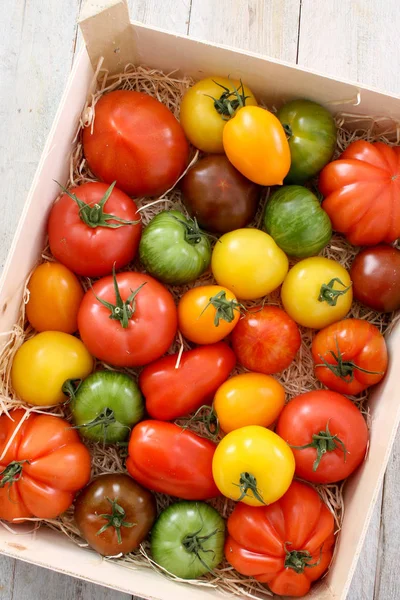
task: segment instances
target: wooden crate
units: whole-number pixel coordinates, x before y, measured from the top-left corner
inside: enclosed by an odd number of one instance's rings
[[[329,106],[333,112],[345,112],[360,118],[356,125],[362,125],[364,115],[382,117],[382,126],[400,122],[400,98],[352,83],[331,78],[255,54],[192,39],[135,23],[131,25],[125,0],[89,0],[82,11],[81,24],[88,50],[83,49],[76,61],[40,161],[0,282],[0,339],[3,344],[17,317],[26,279],[43,249],[48,213],[59,189],[54,180],[66,183],[68,174],[69,159],[79,118],[93,79],[94,67],[100,57],[104,57],[104,65],[112,72],[119,72],[129,62],[157,68],[169,72],[178,68],[180,73],[190,75],[196,79],[211,75],[228,73],[237,78],[242,77],[260,99],[271,105],[295,98],[306,97]],[[395,328],[388,341],[391,360],[388,373],[383,383],[375,389],[370,402],[372,424],[369,454],[364,464],[348,482],[345,489],[345,516],[336,558],[327,576],[309,595],[316,600],[345,600],[383,477],[400,418],[400,404],[396,392],[396,375],[400,370],[400,328]],[[163,600],[206,600],[226,597],[213,590],[176,584],[149,569],[130,570],[118,564],[105,561],[92,551],[80,549],[59,533],[43,528],[34,534],[28,532],[31,525],[22,525],[18,537],[0,527],[0,553],[139,596]]]

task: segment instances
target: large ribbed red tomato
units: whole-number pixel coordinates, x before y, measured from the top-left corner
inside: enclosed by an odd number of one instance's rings
[[[147,94],[139,92],[118,90],[105,95],[96,103],[93,131],[91,126],[84,129],[83,136],[84,153],[90,168],[95,175],[107,183],[117,180],[117,186],[128,194],[135,196],[151,196],[161,194],[173,185],[188,164],[189,146],[179,122],[165,105]]]
[[[320,173],[319,188],[325,198],[322,206],[331,219],[333,228],[340,233],[344,233],[350,242],[355,245],[373,245],[383,242],[391,243],[400,237],[400,147],[391,147],[381,142],[371,143],[359,140],[350,144],[339,159],[328,164]]]

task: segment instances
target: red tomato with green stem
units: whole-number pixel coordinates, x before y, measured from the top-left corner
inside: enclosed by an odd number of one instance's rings
[[[301,478],[314,483],[326,484],[341,481],[350,475],[361,463],[364,459],[368,443],[368,430],[366,422],[360,411],[353,402],[344,396],[335,392],[327,390],[316,390],[296,397],[285,406],[279,418],[276,430],[277,434],[289,444],[294,454],[296,465],[296,475]]]
[[[147,411],[152,418],[165,421],[176,419],[189,413],[212,401],[214,394],[221,384],[226,380],[236,364],[236,356],[226,343],[221,342],[215,344],[202,346],[182,353],[179,363],[179,367],[176,367],[178,358],[177,354],[166,356],[145,367],[139,377],[139,385],[145,397]]]
[[[117,270],[132,261],[136,254],[141,236],[141,217],[133,200],[113,185],[95,182],[89,182],[66,190],[54,204],[50,213],[48,224],[49,246],[54,257],[78,275],[92,277],[104,276],[112,272],[113,265]]]
[[[78,315],[78,325],[81,338],[91,354],[100,360],[115,366],[126,367],[142,366],[156,360],[167,351],[175,337],[177,330],[177,312],[173,297],[165,287],[149,275],[135,272],[124,272],[116,275],[114,270],[114,274],[96,281],[86,293],[81,303]]]
[[[327,387],[342,394],[351,395],[357,395],[369,387],[379,382],[386,373],[388,362],[388,357],[386,343],[384,338],[377,327],[367,321],[359,319],[345,319],[322,329],[315,337],[312,344],[312,353],[315,366],[315,376]]]
[[[146,488],[186,500],[203,500],[213,498],[220,495],[213,478],[212,471],[212,462],[215,450],[217,445],[208,439],[202,438],[191,431],[185,430],[174,424],[160,421],[153,420],[142,422],[136,425],[132,431],[128,448],[129,456],[126,463],[127,470],[133,478]]]
[[[257,307],[250,309],[238,323],[232,333],[232,346],[240,364],[252,371],[268,374],[273,374],[282,371],[288,367],[296,356],[301,344],[301,338],[299,329],[295,322],[280,308],[268,305],[263,307]]]

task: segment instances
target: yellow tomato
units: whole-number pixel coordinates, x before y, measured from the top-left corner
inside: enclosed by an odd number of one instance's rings
[[[270,426],[277,418],[284,407],[285,399],[285,391],[282,385],[271,376],[258,373],[249,372],[234,376],[219,387],[214,397],[214,409],[216,413],[222,430],[227,433],[248,425]]]
[[[230,290],[240,299],[249,300],[260,298],[272,292],[283,282],[288,270],[288,260],[286,255],[277,245],[271,236],[259,230],[251,228],[237,230],[224,234],[214,246],[211,265],[213,274],[217,282]]]
[[[40,333],[22,344],[15,355],[11,372],[12,385],[18,397],[26,403],[38,406],[49,406],[58,404],[65,401],[66,397],[62,391],[62,387],[67,379],[81,379],[89,375],[93,368],[93,359],[82,342],[74,336],[61,332],[49,331]]]
[[[295,461],[292,451],[287,443],[275,433],[263,427],[257,426],[247,426],[233,431],[227,434],[218,445],[213,458],[213,475],[215,483],[222,494],[235,501],[242,501],[246,504],[254,506],[267,505],[276,501],[284,495],[292,481],[295,469]]]
[[[240,317],[240,305],[237,301],[235,295],[229,290],[220,286],[212,285],[195,287],[191,289],[182,296],[178,305],[178,320],[180,332],[189,340],[197,344],[210,344],[218,342],[227,336],[234,328]]]
[[[224,153],[223,138],[223,131],[229,116],[228,103],[230,103],[233,110],[237,109],[238,103],[238,98],[235,88],[239,93],[244,98],[245,105],[258,105],[250,89],[246,86],[241,87],[241,82],[222,77],[203,79],[190,88],[183,97],[180,109],[180,122],[190,142],[197,148],[208,153]],[[220,102],[219,108],[213,98]]]
[[[223,131],[223,144],[226,155],[230,161],[245,177],[254,182],[264,186],[281,185],[290,168],[291,158],[289,143],[282,125],[275,115],[263,108],[252,106],[246,106],[238,111],[233,118],[228,121]]]
[[[282,301],[286,311],[296,322],[305,327],[320,329],[344,318],[350,309],[353,299],[352,284],[349,274],[344,267],[334,260],[321,257],[311,257],[297,263],[288,273],[283,284],[281,292]]]

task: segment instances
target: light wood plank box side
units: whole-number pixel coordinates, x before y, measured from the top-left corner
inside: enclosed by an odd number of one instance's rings
[[[122,53],[124,60],[162,69],[167,72],[177,69],[196,78],[223,73],[245,78],[247,84],[269,105],[298,97],[307,97],[331,106],[332,111],[383,116],[400,123],[400,98],[344,81],[340,81],[254,54],[199,41],[135,23],[127,28],[124,13],[119,12],[119,32],[124,34],[113,45],[111,22],[104,12],[95,18],[100,27],[87,29],[89,36],[98,35],[96,49],[97,57],[103,47],[105,63],[115,70],[120,67],[115,52],[123,44]],[[10,331],[17,317],[26,278],[39,258],[43,247],[48,213],[59,188],[54,180],[66,183],[69,159],[78,122],[93,75],[93,69],[86,51],[82,50],[75,64],[31,188],[0,283],[0,333]],[[316,600],[345,600],[386,466],[400,417],[399,403],[396,397],[396,375],[400,370],[400,328],[392,333],[389,341],[391,362],[388,374],[383,384],[377,388],[371,401],[372,429],[369,455],[363,466],[347,485],[345,495],[345,519],[336,559],[328,575],[309,595]],[[0,552],[24,560],[141,597],[163,600],[204,600],[224,596],[213,590],[176,584],[149,569],[127,569],[115,563],[107,562],[91,551],[79,549],[63,536],[44,528],[33,534],[27,533],[17,536],[0,527]],[[114,0],[101,3],[120,11],[124,1]],[[21,531],[30,531],[26,524]],[[4,334],[0,342],[7,341]]]

